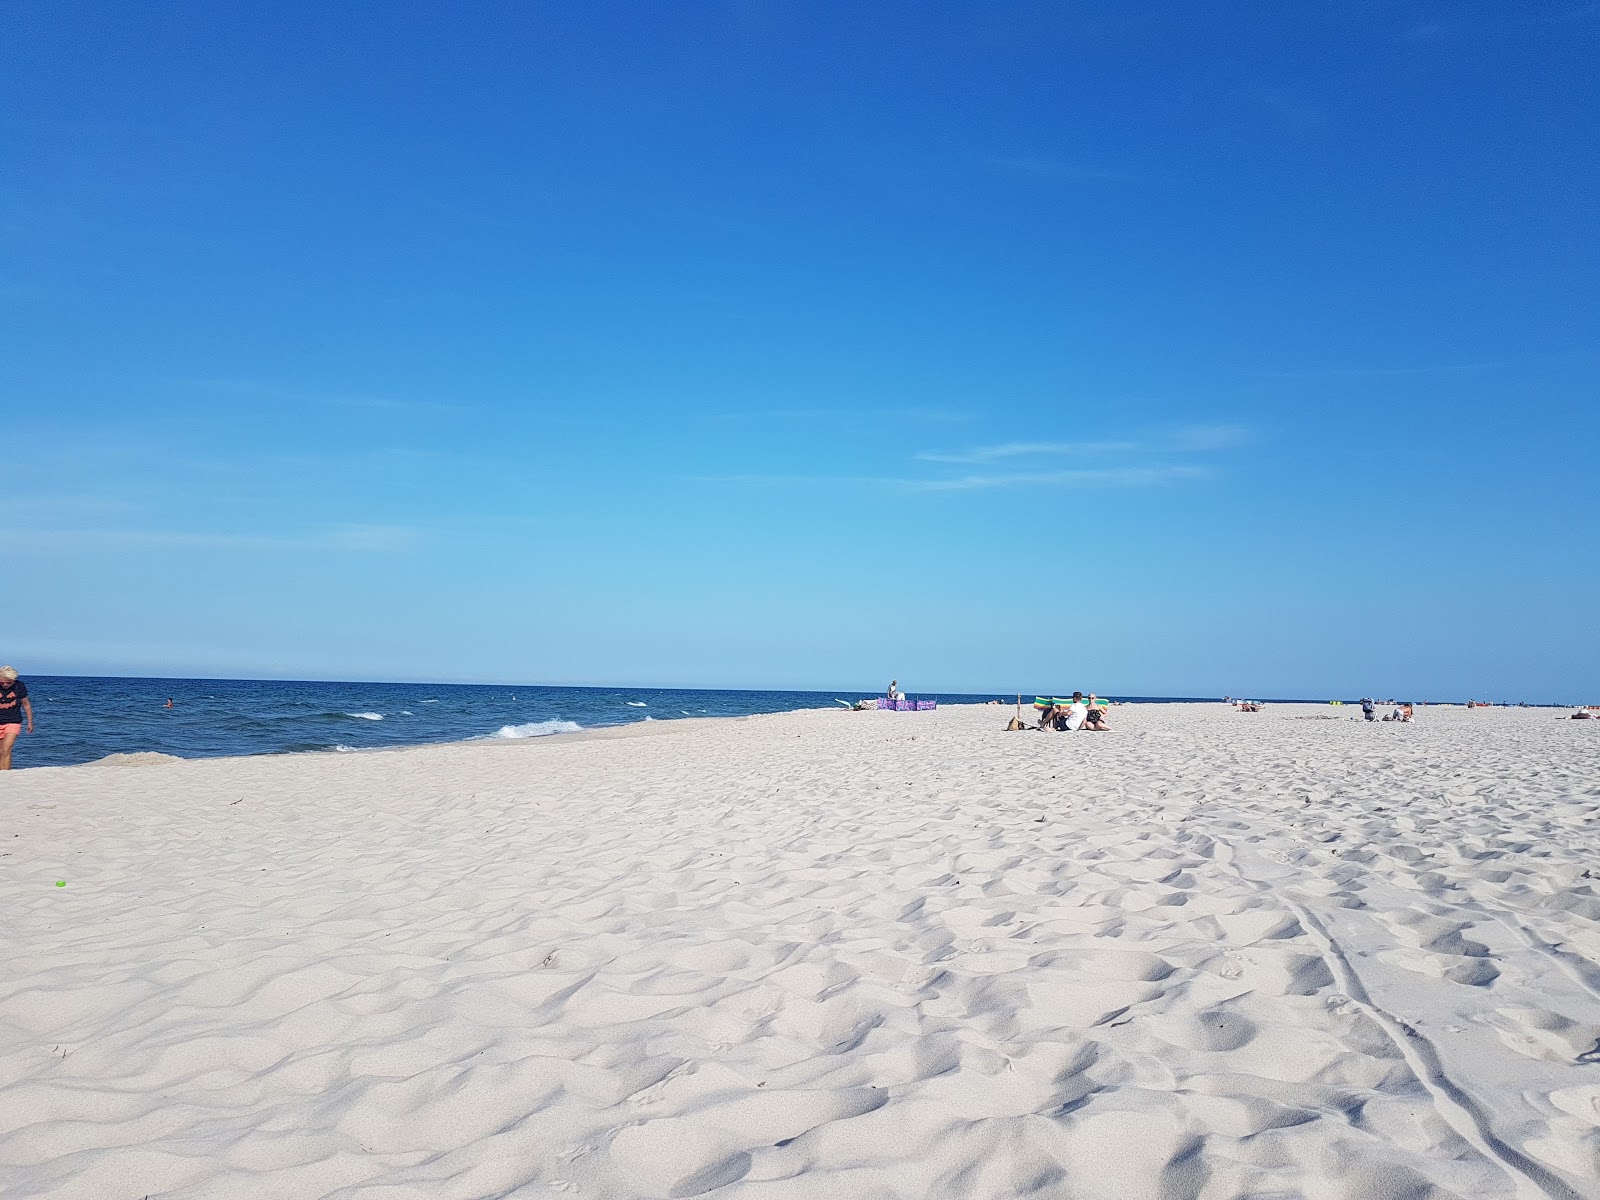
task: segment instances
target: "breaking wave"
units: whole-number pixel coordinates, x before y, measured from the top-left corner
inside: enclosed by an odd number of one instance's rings
[[[580,731],[583,727],[575,722],[557,719],[518,725],[505,725],[490,736],[498,738],[521,739],[548,736],[554,734]]]
[[[379,721],[384,719],[383,714],[372,712],[349,712],[342,715],[356,719]]]

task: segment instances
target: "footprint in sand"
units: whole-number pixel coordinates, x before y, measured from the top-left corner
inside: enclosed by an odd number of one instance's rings
[[[751,1168],[751,1158],[732,1134],[689,1120],[668,1118],[622,1129],[611,1142],[610,1157],[634,1182],[645,1196],[665,1198],[695,1196],[732,1183],[744,1177]]]
[[[1530,1057],[1557,1063],[1600,1063],[1600,1025],[1573,1020],[1553,1011],[1528,1008],[1501,1008],[1488,1019],[1507,1046]]]

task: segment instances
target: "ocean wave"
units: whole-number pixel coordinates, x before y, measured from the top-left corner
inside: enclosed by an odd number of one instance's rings
[[[628,701],[630,702],[625,702],[628,706],[637,707],[647,707],[647,702],[638,702]]]
[[[379,721],[384,719],[383,714],[372,712],[347,712],[342,714],[347,717],[375,721]]]
[[[436,699],[424,699],[418,702],[424,704],[433,704],[440,702]]]
[[[408,716],[415,715],[409,710],[401,710],[400,715],[404,715]]]
[[[340,743],[334,745],[331,749],[335,752],[356,752],[357,748]]]
[[[647,715],[642,718],[643,721],[648,722],[653,722],[657,719],[652,716]]]
[[[583,727],[575,722],[557,719],[518,725],[507,725],[502,727],[491,736],[496,738],[521,739],[545,736],[554,734],[580,731]]]

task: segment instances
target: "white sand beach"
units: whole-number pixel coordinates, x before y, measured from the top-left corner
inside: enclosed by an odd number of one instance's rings
[[[1553,710],[1421,708],[1415,725],[1365,725],[1338,708],[1284,705],[1245,715],[1219,705],[1119,706],[1111,734],[1004,733],[1009,706],[910,713],[836,711],[638,726],[626,734],[231,760],[113,762],[0,776],[0,1195],[61,1200],[487,1200],[492,1197],[967,1198],[1422,1200],[1600,1196],[1600,723],[1557,720]]]

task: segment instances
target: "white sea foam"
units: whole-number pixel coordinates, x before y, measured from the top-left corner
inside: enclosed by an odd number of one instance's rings
[[[653,716],[647,715],[642,718],[645,722],[652,722],[656,720]]]
[[[401,710],[400,715],[408,715],[406,716],[415,715],[409,710]]]
[[[521,739],[538,737],[561,733],[581,731],[582,726],[575,722],[557,719],[518,725],[507,725],[502,727],[492,736],[498,738]]]
[[[342,744],[336,744],[331,748],[336,752],[356,752],[358,748]]]
[[[378,721],[385,719],[382,713],[371,712],[354,712],[343,714],[348,717],[367,720]]]
[[[637,707],[647,707],[647,702],[638,702],[628,701],[630,702],[625,702],[628,706]]]

